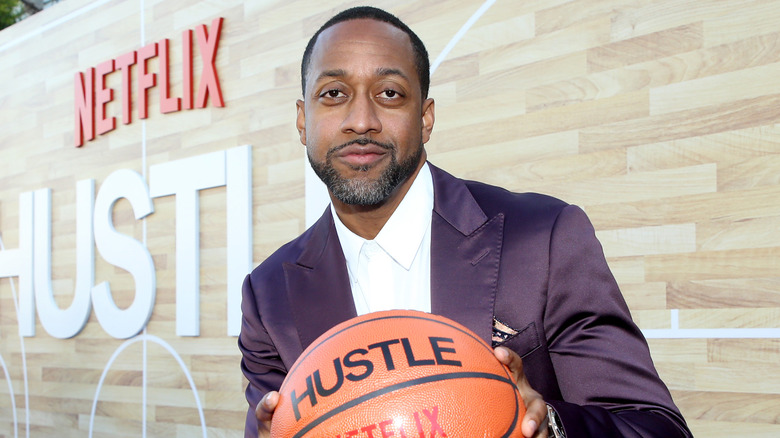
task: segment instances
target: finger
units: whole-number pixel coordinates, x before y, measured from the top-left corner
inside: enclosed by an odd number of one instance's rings
[[[279,399],[279,393],[275,391],[270,391],[264,396],[258,404],[256,410],[256,416],[259,422],[269,422],[278,403]]]
[[[494,355],[499,361],[508,367],[516,382],[520,381],[524,376],[522,358],[513,351],[505,347],[496,347],[494,350]]]
[[[547,421],[546,423],[547,408],[546,404],[540,394],[532,388],[524,373],[522,359],[513,351],[504,347],[498,347],[494,349],[494,354],[499,361],[508,367],[514,378],[519,392],[526,407],[526,412],[521,423],[521,430],[525,437],[544,438],[547,436]]]
[[[268,436],[268,432],[270,431],[272,417],[277,405],[279,401],[279,393],[275,391],[270,391],[265,395],[257,405],[255,412],[258,423],[258,431],[261,438]]]
[[[526,437],[542,438],[547,436],[547,423],[546,419],[547,413],[547,406],[541,398],[536,398],[526,405],[526,412],[522,421],[521,426],[522,433]]]

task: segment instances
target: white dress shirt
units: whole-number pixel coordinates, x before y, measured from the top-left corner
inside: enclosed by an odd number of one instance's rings
[[[403,199],[387,222],[373,240],[366,240],[349,230],[341,221],[332,205],[331,209],[337,233],[345,256],[354,300],[358,315],[381,310],[400,309],[410,309],[430,312],[430,265],[431,221],[433,205],[433,184],[429,166],[425,163]]]

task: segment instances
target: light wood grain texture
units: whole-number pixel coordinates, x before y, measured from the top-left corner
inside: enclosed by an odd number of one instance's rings
[[[780,149],[780,1],[734,0],[498,0],[474,23],[433,74],[430,94],[436,101],[437,123],[427,149],[432,162],[461,177],[497,184],[515,191],[539,191],[579,205],[588,213],[635,320],[642,329],[670,329],[676,308],[680,328],[780,328]],[[111,172],[126,168],[147,175],[150,166],[248,144],[252,146],[254,264],[304,230],[304,152],[295,127],[295,100],[300,97],[299,60],[310,34],[335,12],[357,3],[341,1],[276,0],[204,2],[177,0],[116,0],[83,13],[90,0],[67,0],[0,33],[0,239],[7,250],[20,247],[20,193],[52,188],[52,282],[55,301],[63,308],[72,303],[76,268],[76,182],[94,178],[98,189]],[[155,213],[138,222],[127,200],[117,201],[112,219],[118,231],[146,244],[153,258],[157,282],[156,301],[147,330],[176,352],[184,367],[158,342],[136,342],[119,353],[97,389],[107,363],[124,341],[108,337],[92,313],[82,332],[69,340],[51,338],[37,320],[36,337],[19,339],[15,299],[20,279],[0,279],[0,354],[7,365],[13,393],[0,381],[0,436],[14,436],[11,400],[15,401],[21,437],[29,419],[31,436],[86,437],[93,402],[97,397],[94,437],[139,437],[144,426],[148,437],[192,437],[204,434],[188,374],[196,388],[209,437],[241,437],[246,406],[235,338],[226,336],[226,189],[220,187],[200,191],[200,337],[176,337],[176,198],[154,198]],[[653,360],[697,437],[780,437],[780,347],[778,339],[698,339],[649,339]],[[224,17],[216,64],[226,106],[160,114],[159,84],[149,90],[149,119],[137,118],[137,94],[133,94],[133,122],[74,149],[73,74],[163,38],[170,38],[171,94],[182,95],[182,32]],[[434,60],[483,2],[479,0],[370,1],[397,14],[419,33]],[[95,282],[110,281],[117,306],[128,307],[134,298],[133,276],[96,256]],[[106,83],[116,91],[107,112],[118,117],[120,76],[113,72]],[[193,47],[196,91],[202,63],[196,42]],[[151,59],[149,70],[159,72],[159,59]],[[145,422],[143,416],[144,381],[147,385]]]

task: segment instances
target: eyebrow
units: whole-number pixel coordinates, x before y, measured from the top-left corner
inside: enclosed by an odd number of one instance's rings
[[[332,77],[341,77],[346,76],[346,72],[342,69],[334,69],[332,70],[328,70],[324,71],[318,76],[317,80],[319,80],[323,78]]]
[[[409,78],[400,69],[385,67],[376,69],[376,75],[381,77],[392,76],[399,76],[409,82]],[[318,76],[317,80],[320,80],[324,78],[335,78],[347,76],[347,72],[342,69],[333,69],[324,71]]]
[[[378,76],[399,76],[408,81],[409,79],[401,70],[393,68],[379,68],[376,72]]]

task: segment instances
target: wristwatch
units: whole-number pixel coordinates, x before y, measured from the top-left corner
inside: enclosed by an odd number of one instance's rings
[[[557,412],[551,405],[547,404],[548,433],[548,438],[565,438],[566,436],[564,429],[559,416]]]

